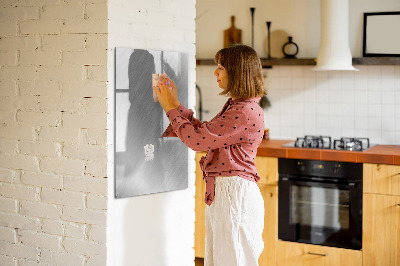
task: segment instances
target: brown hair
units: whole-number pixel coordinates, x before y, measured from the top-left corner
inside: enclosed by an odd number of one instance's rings
[[[261,62],[255,50],[248,46],[239,44],[241,45],[235,45],[219,50],[214,57],[215,62],[222,65],[227,70],[228,76],[228,83],[227,88],[222,91],[219,95],[227,95],[233,98],[244,98],[261,97],[267,94],[264,85]]]

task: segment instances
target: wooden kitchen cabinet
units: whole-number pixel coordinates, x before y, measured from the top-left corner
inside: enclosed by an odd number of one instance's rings
[[[267,266],[276,265],[276,254],[277,232],[277,227],[278,219],[277,221],[278,203],[278,186],[259,185],[260,190],[262,194],[264,201],[264,207],[265,211],[264,218],[264,228],[263,233],[264,249],[259,259],[259,266]]]
[[[330,247],[315,245],[291,242],[283,241],[277,241],[277,266],[348,266],[362,266],[362,253],[361,251],[346,249]]]
[[[205,182],[203,180],[203,174],[199,166],[199,162],[202,156],[206,156],[207,152],[196,152],[195,158],[196,164],[196,177],[195,184],[196,188],[195,197],[195,257],[204,258],[205,254],[205,206],[204,198],[206,190]]]
[[[365,163],[363,166],[363,193],[373,193],[389,195],[400,195],[400,166],[395,165],[373,164],[369,164]]]
[[[363,266],[381,265],[400,266],[400,166],[393,165],[373,164],[364,164],[363,169],[364,182],[363,187],[364,192],[363,197]]]
[[[363,213],[363,266],[376,265],[400,266],[400,196],[373,194],[365,193],[363,197],[364,212]]]
[[[271,157],[257,156],[256,155],[255,162],[257,170],[257,171],[261,177],[259,181],[258,182],[259,185],[277,185],[278,183],[278,158]]]

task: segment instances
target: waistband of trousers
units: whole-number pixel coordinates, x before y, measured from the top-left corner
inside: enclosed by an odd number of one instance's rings
[[[239,176],[216,176],[215,179],[215,184],[220,183],[228,183],[240,181],[246,180],[247,182],[247,180]]]

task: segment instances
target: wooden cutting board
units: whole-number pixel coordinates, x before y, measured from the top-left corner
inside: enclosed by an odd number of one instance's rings
[[[231,16],[231,27],[228,29],[224,31],[224,48],[225,48],[233,44],[241,43],[242,31],[243,30],[238,29],[234,26],[235,18],[235,16]]]

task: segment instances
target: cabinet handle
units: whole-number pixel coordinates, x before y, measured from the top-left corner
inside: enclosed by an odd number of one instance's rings
[[[400,204],[397,204],[397,206],[400,206]]]
[[[328,254],[322,254],[318,253],[308,252],[308,254],[313,255],[324,256],[328,256]]]

